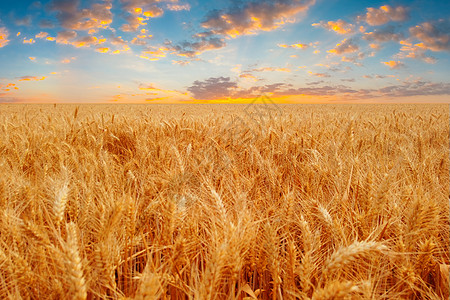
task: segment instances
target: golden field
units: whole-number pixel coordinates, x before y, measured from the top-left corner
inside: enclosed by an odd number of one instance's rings
[[[206,105],[0,105],[0,299],[327,299],[448,299],[449,254],[449,105],[439,105]]]

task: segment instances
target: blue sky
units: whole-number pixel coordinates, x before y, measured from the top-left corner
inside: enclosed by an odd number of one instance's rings
[[[124,103],[225,102],[246,102],[264,93],[279,102],[450,102],[450,15],[449,1],[367,1],[277,0],[273,1],[105,0],[51,0],[47,1],[4,1],[0,7],[0,102],[113,102]]]

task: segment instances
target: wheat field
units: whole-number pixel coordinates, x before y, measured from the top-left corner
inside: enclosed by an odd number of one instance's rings
[[[0,105],[0,299],[447,299],[449,295],[449,105],[276,105],[268,108],[261,105],[23,105]]]

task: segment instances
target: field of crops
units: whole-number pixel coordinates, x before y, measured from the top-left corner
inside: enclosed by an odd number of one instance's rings
[[[15,299],[346,299],[443,299],[449,296],[449,111],[449,105],[270,105],[243,105],[0,105],[0,299]]]

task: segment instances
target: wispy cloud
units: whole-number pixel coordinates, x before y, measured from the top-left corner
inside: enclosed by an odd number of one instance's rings
[[[46,79],[48,77],[44,76],[40,76],[42,77],[36,76],[23,76],[18,78],[20,82],[21,81],[41,81]]]
[[[308,73],[313,76],[327,78],[331,77],[332,76],[326,73],[316,73],[309,71]]]
[[[289,44],[291,45],[283,44],[277,44],[278,47],[285,48],[303,49],[306,49],[310,47],[310,45],[301,43],[297,43],[293,44]]]
[[[189,11],[191,7],[190,4],[187,3],[183,4],[178,4],[171,3],[167,4],[167,9],[173,11],[182,11],[184,10]]]
[[[396,61],[390,60],[392,61],[380,62],[387,66],[391,68],[392,69],[396,69],[400,68],[404,66],[404,65],[405,64],[400,61]]]

